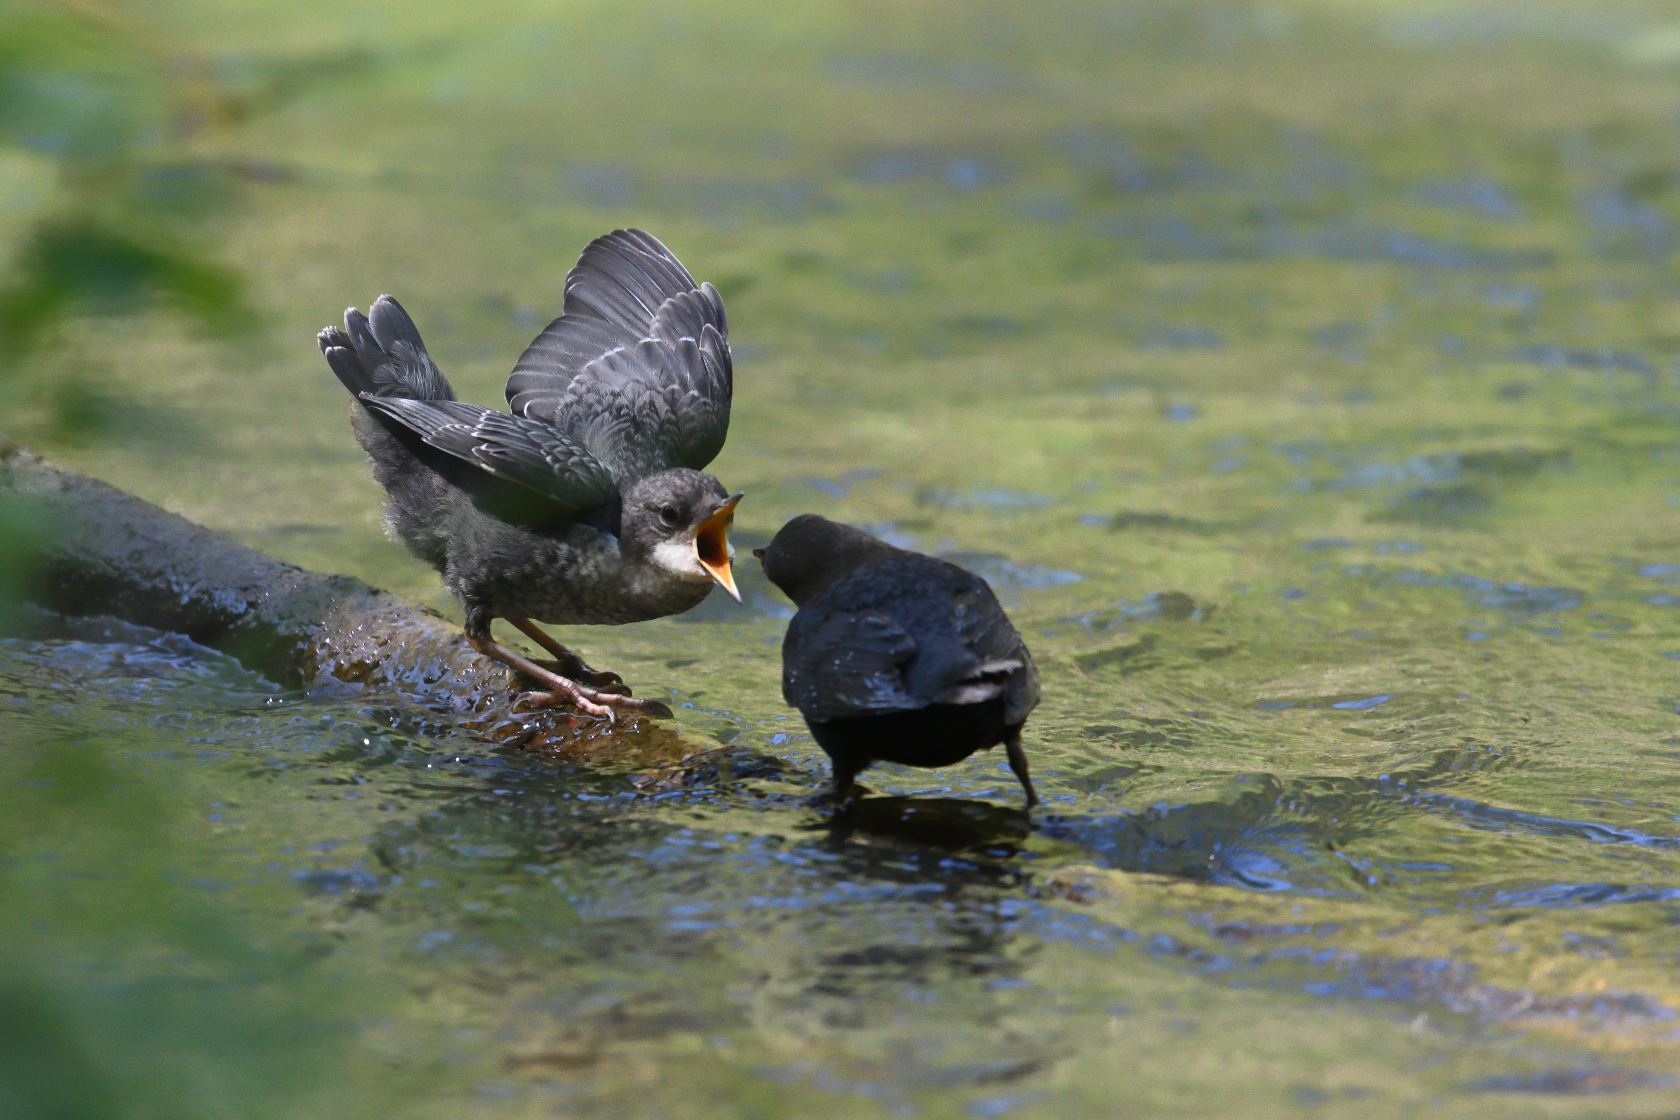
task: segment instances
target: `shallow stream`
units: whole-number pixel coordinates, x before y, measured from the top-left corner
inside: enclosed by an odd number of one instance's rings
[[[141,21],[245,108],[160,140],[175,170],[150,184],[243,272],[262,323],[236,341],[200,338],[170,312],[75,320],[30,363],[9,428],[24,443],[292,562],[347,573],[453,612],[430,572],[380,535],[373,484],[312,332],[384,290],[401,298],[463,398],[495,404],[512,358],[558,307],[565,271],[588,238],[624,223],[650,228],[726,295],[736,360],[735,424],[715,472],[748,495],[738,517],[745,609],[714,598],[686,618],[561,636],[650,696],[668,697],[689,739],[759,751],[686,775],[568,764],[450,732],[394,696],[285,689],[185,640],[112,623],[33,617],[0,643],[0,937],[0,1062],[18,1099],[72,1099],[86,1116],[1669,1116],[1680,1098],[1680,285],[1680,7],[1383,4],[1015,6],[578,6],[561,15],[408,3],[341,18],[338,6],[165,4]],[[1025,736],[1043,806],[1028,817],[999,753],[934,773],[882,766],[862,779],[877,794],[839,821],[806,806],[827,764],[779,693],[778,640],[790,612],[746,552],[805,509],[968,564],[994,584],[1042,666],[1046,695]],[[47,156],[0,154],[0,239],[16,238],[51,197]],[[53,420],[53,384],[92,385],[109,421],[89,434]]]

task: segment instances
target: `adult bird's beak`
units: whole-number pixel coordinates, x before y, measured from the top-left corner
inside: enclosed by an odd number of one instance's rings
[[[696,551],[700,562],[716,583],[738,602],[743,601],[733,579],[731,565],[733,550],[728,541],[727,534],[732,524],[734,509],[745,493],[738,493],[731,496],[699,526],[695,540]]]

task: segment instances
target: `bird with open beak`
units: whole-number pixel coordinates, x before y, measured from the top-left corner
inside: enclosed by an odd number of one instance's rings
[[[506,383],[510,414],[461,402],[429,356],[410,317],[394,299],[381,295],[365,317],[353,308],[318,337],[329,365],[354,398],[352,426],[386,492],[385,523],[389,533],[437,569],[464,609],[467,638],[474,648],[534,679],[544,687],[525,699],[538,706],[565,703],[610,720],[616,708],[671,716],[658,701],[633,698],[617,674],[594,671],[537,624],[620,624],[677,614],[699,604],[715,584],[739,601],[728,534],[739,499],[704,470],[725,443],[732,397],[732,362],[722,301],[712,284],[699,284],[660,242],[640,230],[619,230],[591,242],[567,277],[562,313],[529,345]],[[499,616],[547,650],[553,660],[532,661],[494,641],[489,626]]]

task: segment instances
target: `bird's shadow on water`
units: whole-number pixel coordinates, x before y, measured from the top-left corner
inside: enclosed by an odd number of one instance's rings
[[[1013,856],[1028,839],[1036,827],[1030,814],[1024,809],[1004,807],[973,799],[890,796],[855,797],[836,808],[828,823],[830,838],[839,844],[859,834],[954,851],[980,851],[1000,857]]]

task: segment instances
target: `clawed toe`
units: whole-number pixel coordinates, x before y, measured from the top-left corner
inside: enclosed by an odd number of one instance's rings
[[[579,687],[575,695],[559,691],[533,691],[520,694],[516,701],[516,707],[521,709],[540,710],[570,704],[588,714],[611,722],[615,721],[614,708],[643,713],[654,718],[671,719],[675,716],[668,706],[658,701],[632,698],[623,693]]]
[[[582,697],[575,697],[559,691],[533,691],[523,693],[518,696],[515,703],[516,709],[539,710],[551,708],[567,704],[572,704],[587,714],[602,718],[612,719],[611,709]]]
[[[538,659],[534,663],[560,676],[600,691],[616,693],[627,696],[632,695],[630,688],[625,685],[621,676],[613,672],[592,670],[579,660],[574,658],[568,661],[548,659]]]
[[[667,719],[675,718],[669,706],[655,700],[631,698],[628,694],[628,688],[622,694],[616,691],[589,689],[581,689],[582,694],[598,704],[641,712],[656,718]]]

